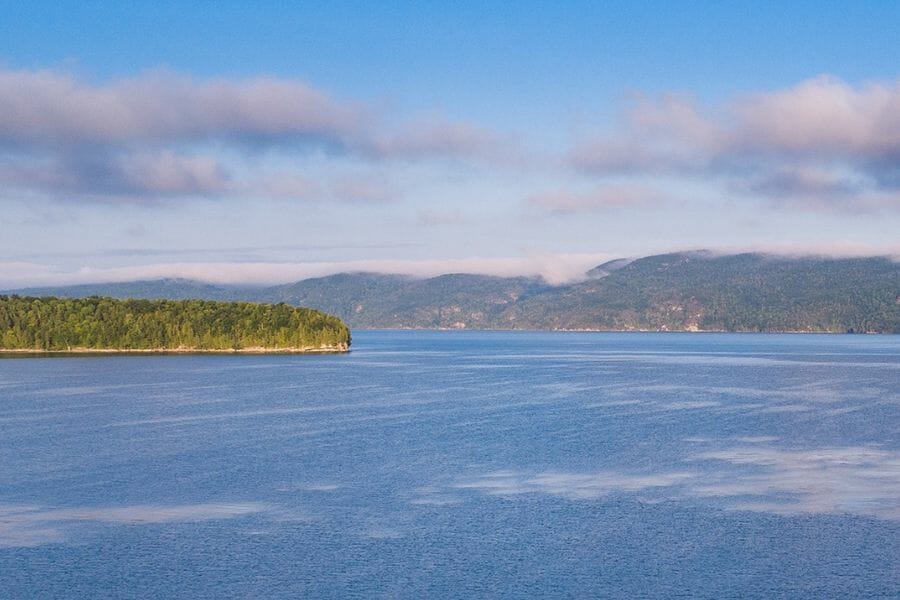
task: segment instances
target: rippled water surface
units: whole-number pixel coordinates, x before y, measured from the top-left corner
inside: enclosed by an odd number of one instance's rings
[[[0,598],[550,597],[900,597],[900,336],[406,332],[357,332],[349,356],[126,356],[0,359]]]

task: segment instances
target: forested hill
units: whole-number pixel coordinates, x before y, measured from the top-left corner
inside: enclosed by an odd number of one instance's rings
[[[543,322],[558,328],[747,331],[871,332],[900,333],[900,264],[886,258],[825,259],[821,258],[784,258],[753,254],[715,256],[704,253],[680,253],[649,257],[618,265],[605,276],[581,282],[541,298],[527,299],[513,307],[506,316],[516,322]]]
[[[612,261],[589,270],[580,282],[555,287],[539,279],[520,277],[508,278],[466,274],[445,275],[426,279],[367,273],[341,274],[263,288],[213,286],[184,280],[166,280],[81,286],[28,291],[58,295],[102,294],[123,297],[188,297],[193,294],[203,298],[285,303],[313,307],[339,316],[354,328],[453,328],[761,331],[869,332],[900,333],[900,264],[884,257],[834,259],[813,257],[787,258],[756,254],[717,256],[700,251]]]
[[[346,325],[337,318],[312,309],[294,307],[283,304],[255,304],[243,302],[218,302],[199,300],[117,300],[105,297],[74,299],[0,296],[0,350],[37,351],[126,350],[237,351],[346,351],[350,343],[350,332]]]

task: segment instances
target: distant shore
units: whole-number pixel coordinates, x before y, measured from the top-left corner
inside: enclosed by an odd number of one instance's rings
[[[349,347],[343,344],[336,346],[286,348],[250,347],[243,348],[213,349],[184,347],[170,348],[134,349],[120,348],[87,348],[81,347],[62,350],[28,349],[8,349],[0,348],[0,355],[8,354],[13,355],[57,355],[80,354],[220,354],[320,354],[343,353],[349,352]]]

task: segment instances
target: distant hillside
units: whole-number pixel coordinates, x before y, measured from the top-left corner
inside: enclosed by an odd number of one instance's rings
[[[344,274],[302,281],[276,289],[282,301],[311,306],[327,306],[336,314],[346,315],[354,327],[373,328],[496,328],[502,321],[502,314],[518,301],[553,288],[537,279],[523,278],[507,278],[467,274],[454,274],[425,279],[417,279],[387,275],[362,274],[348,275]]]
[[[840,259],[816,258],[786,258],[755,254],[717,256],[700,251],[607,262],[586,272],[584,281],[556,287],[536,278],[454,274],[425,279],[367,273],[340,274],[271,287],[225,287],[180,280],[170,280],[26,290],[32,295],[80,296],[98,294],[120,297],[171,298],[199,297],[209,299],[281,302],[312,307],[343,318],[353,328],[481,328],[542,329],[876,332],[900,333],[900,264],[883,257]]]
[[[760,331],[857,331],[900,332],[900,265],[885,258],[839,259],[805,258],[782,258],[751,254],[717,257],[702,253],[678,253],[639,259],[608,273],[605,277],[575,284],[520,303],[503,315],[511,323],[542,323],[552,328],[573,329],[614,329]]]
[[[246,300],[246,287],[235,288],[213,285],[186,279],[158,279],[129,282],[104,283],[67,286],[23,288],[7,292],[23,296],[40,297],[80,298],[92,296],[109,297],[123,299],[127,298],[144,299],[168,299],[172,300],[193,299],[220,300]]]

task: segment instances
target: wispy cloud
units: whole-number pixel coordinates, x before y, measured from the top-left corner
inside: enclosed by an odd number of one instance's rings
[[[163,70],[98,84],[59,70],[32,71],[0,69],[0,182],[6,187],[4,197],[50,198],[69,201],[141,201],[168,198],[270,196],[282,199],[376,201],[397,195],[388,183],[359,182],[347,175],[337,184],[322,183],[300,167],[274,175],[259,172],[259,162],[248,158],[265,151],[294,159],[316,152],[330,158],[369,162],[456,159],[496,160],[502,137],[480,125],[440,116],[409,120],[379,111],[364,102],[340,99],[303,81],[264,76],[241,79],[202,79]]]
[[[0,182],[10,188],[52,195],[70,195],[98,200],[122,199],[141,200],[177,197],[217,195],[234,191],[231,178],[226,169],[212,157],[178,153],[168,149],[154,152],[96,152],[92,154],[65,155],[52,158],[6,165],[0,164]]]
[[[22,261],[41,259],[114,257],[157,257],[161,256],[192,257],[239,254],[252,255],[262,254],[336,250],[362,250],[414,248],[418,244],[398,242],[389,242],[385,243],[345,243],[323,244],[291,244],[244,246],[192,247],[182,248],[142,247],[109,247],[91,251],[75,251],[43,252],[16,254],[12,258]],[[12,261],[0,264],[7,266],[19,264],[24,268],[35,268],[35,263],[26,262],[16,263]]]
[[[419,225],[431,227],[444,226],[454,226],[463,225],[468,222],[467,218],[459,211],[446,211],[424,210],[417,215],[417,221]]]
[[[233,185],[230,191],[237,195],[244,195],[259,198],[272,198],[286,200],[317,201],[333,201],[365,204],[390,202],[400,197],[400,192],[383,176],[347,173],[329,178],[315,178],[300,173],[288,171],[281,171],[261,175],[250,181],[242,183],[237,189]]]
[[[773,198],[791,197],[833,199],[847,198],[858,194],[863,186],[861,182],[854,181],[848,177],[843,177],[829,170],[808,166],[792,166],[779,168],[762,176],[754,181],[749,182],[749,190]]]
[[[262,174],[244,183],[244,192],[248,195],[253,195],[271,198],[291,200],[314,200],[323,196],[323,185],[318,181],[306,175],[297,172],[281,171],[281,172]]]
[[[391,201],[399,196],[398,192],[384,177],[364,175],[362,176],[346,176],[335,179],[331,182],[331,193],[337,199],[344,201],[362,203],[382,203]]]
[[[574,214],[615,209],[644,207],[658,205],[663,201],[663,195],[656,191],[645,186],[635,185],[608,185],[596,187],[584,192],[565,191],[565,190],[536,194],[526,199],[526,203],[531,207],[554,214]]]
[[[343,145],[366,123],[366,113],[360,106],[340,101],[302,82],[263,77],[234,81],[223,79],[197,80],[188,76],[166,71],[155,72],[102,85],[94,85],[57,71],[8,71],[0,71],[0,143],[42,146],[81,146],[93,144],[127,144],[135,142],[195,141],[207,139],[306,141]]]
[[[783,203],[803,206],[879,210],[900,210],[898,163],[900,159],[900,82],[871,83],[855,87],[834,77],[822,76],[783,90],[742,95],[723,105],[704,108],[687,95],[668,93],[656,98],[638,97],[614,130],[582,141],[571,151],[571,164],[594,175],[659,174],[720,179],[733,191],[740,188],[752,195],[775,196]]]
[[[488,129],[466,122],[450,120],[442,116],[432,116],[405,124],[399,132],[383,134],[373,141],[371,148],[376,155],[384,157],[417,158],[424,156],[464,157],[497,156],[504,144],[509,147],[512,143]]]
[[[717,123],[703,115],[690,97],[681,94],[667,93],[656,99],[638,95],[613,132],[582,141],[573,149],[570,158],[573,165],[590,172],[604,174],[686,172],[697,172],[708,168],[715,155],[722,150],[723,139]]]

